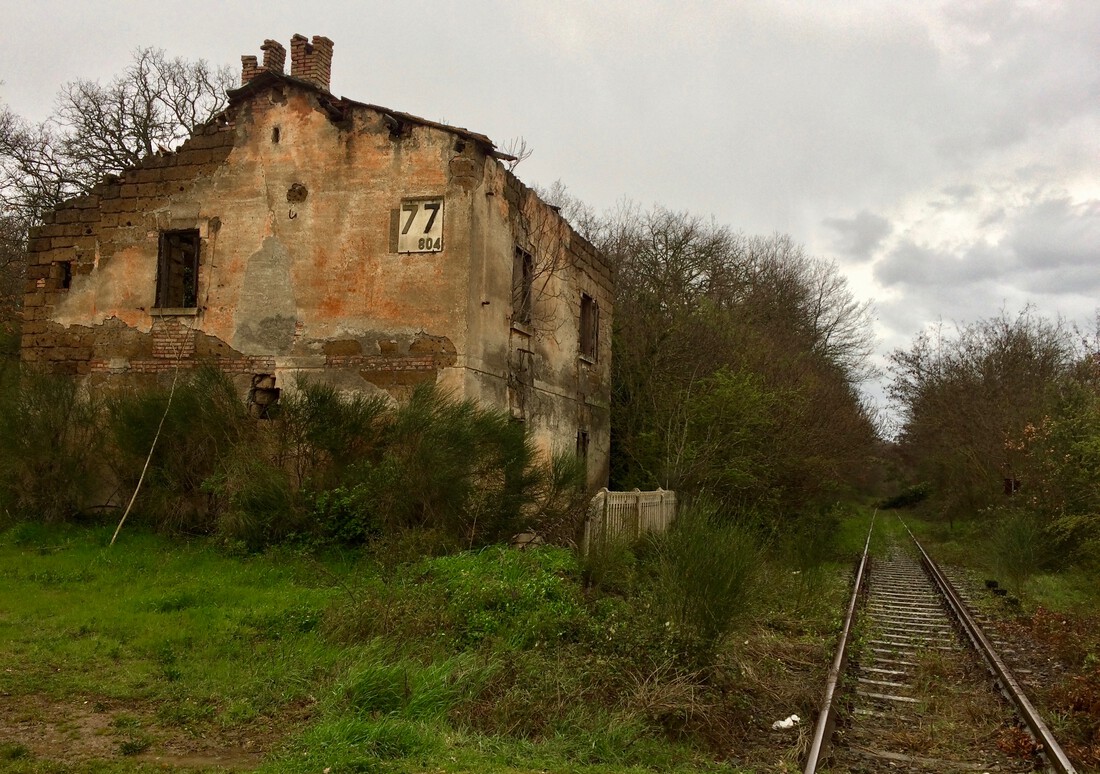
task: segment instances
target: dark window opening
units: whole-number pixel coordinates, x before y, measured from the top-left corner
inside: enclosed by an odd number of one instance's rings
[[[512,288],[513,322],[530,323],[532,315],[532,304],[534,269],[532,255],[518,246],[514,252]]]
[[[273,144],[279,144],[280,140],[281,131],[280,133],[280,127],[277,126],[272,129],[271,139]]]
[[[582,293],[580,313],[580,354],[585,357],[594,361],[597,360],[599,324],[599,309],[597,303],[591,296]]]
[[[252,386],[249,396],[249,407],[251,415],[259,419],[269,419],[275,416],[281,391],[276,385],[276,377],[271,374],[255,374],[252,378]]]
[[[199,252],[200,239],[198,230],[162,231],[160,241],[155,308],[197,308]]]
[[[59,262],[60,275],[59,278],[59,285],[60,289],[68,289],[71,287],[72,277],[72,263],[69,261]]]
[[[589,435],[586,430],[581,429],[577,431],[576,444],[576,454],[579,460],[583,462],[587,468],[589,444]]]

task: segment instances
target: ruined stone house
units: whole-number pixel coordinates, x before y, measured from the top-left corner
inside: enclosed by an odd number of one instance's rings
[[[167,380],[175,369],[211,363],[233,375],[261,418],[300,374],[329,382],[343,390],[387,394],[400,401],[418,384],[432,381],[457,396],[501,408],[528,425],[542,450],[575,449],[587,459],[590,486],[603,486],[608,476],[612,282],[607,260],[507,169],[508,157],[483,135],[330,93],[331,40],[295,35],[291,42],[291,74],[284,74],[285,48],[273,40],[264,41],[262,62],[245,55],[241,87],[230,92],[228,108],[173,152],[157,154],[49,214],[31,234],[22,349],[25,363],[74,374],[89,386]]]

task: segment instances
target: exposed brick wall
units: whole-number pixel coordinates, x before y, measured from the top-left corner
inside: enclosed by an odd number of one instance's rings
[[[174,195],[186,190],[192,180],[212,175],[231,152],[235,136],[233,125],[212,123],[197,132],[175,152],[148,156],[139,166],[125,171],[121,176],[109,176],[84,196],[67,201],[43,217],[43,225],[31,229],[29,234],[22,348],[22,360],[70,373],[89,374],[95,337],[89,328],[74,326],[67,330],[46,324],[69,289],[63,287],[65,272],[61,264],[68,263],[74,280],[109,261],[115,248],[142,240],[150,229],[157,229],[154,212],[164,209]]]
[[[314,36],[311,43],[304,35],[296,34],[291,38],[291,76],[308,81],[327,92],[330,87],[331,66],[334,41],[322,36]]]
[[[330,355],[325,358],[325,368],[352,368],[360,370],[413,371],[436,371],[442,364],[453,364],[454,357],[449,358],[450,363],[444,363],[442,358],[431,356],[412,356],[402,357],[368,356],[364,355],[354,356],[336,356]]]
[[[192,358],[195,352],[195,344],[196,334],[193,327],[191,318],[167,318],[161,317],[154,320],[151,333],[154,358],[180,360]]]
[[[242,65],[242,69],[241,84],[242,86],[248,83],[259,74],[261,70],[258,65],[258,61],[256,55],[242,55],[241,59]]]
[[[264,54],[263,66],[264,70],[281,74],[283,74],[286,55],[286,50],[284,46],[275,40],[270,39],[266,39],[261,47]]]
[[[186,371],[201,366],[213,366],[229,374],[247,374],[266,373],[275,370],[275,359],[268,357],[235,357],[233,358],[206,358],[179,364],[179,368]],[[108,359],[97,358],[88,361],[86,373],[103,374],[115,374],[123,372],[133,374],[152,374],[169,373],[177,369],[176,362],[163,359],[135,359],[127,361],[125,369],[120,369]]]

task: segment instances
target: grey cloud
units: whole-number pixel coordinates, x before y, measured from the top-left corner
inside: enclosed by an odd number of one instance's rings
[[[995,208],[982,219],[983,225],[997,224],[1006,229],[1004,238],[995,243],[979,240],[968,244],[924,245],[905,238],[874,266],[874,278],[886,287],[897,287],[915,291],[971,283],[992,282],[1025,294],[1032,291],[1074,293],[1084,281],[1090,288],[1100,284],[1100,273],[1096,268],[1100,261],[1100,201],[1076,203],[1064,197],[1038,199],[1020,212],[1010,213],[1002,207]]]
[[[1005,243],[1018,257],[1021,265],[1033,269],[1052,271],[1070,267],[1089,266],[1095,274],[1100,260],[1100,200],[1075,204],[1065,197],[1038,202],[1014,221]]]
[[[1089,304],[1096,305],[1096,299],[1100,291],[1100,275],[1095,266],[1079,265],[1055,270],[1035,271],[1023,277],[1022,286],[1033,294],[1042,294],[1050,303],[1043,306],[1057,307],[1070,303],[1078,303],[1086,296]]]
[[[942,193],[950,199],[953,204],[962,204],[972,200],[979,190],[978,186],[971,184],[956,184],[947,186],[942,189]]]
[[[919,285],[929,283],[934,273],[929,270],[931,265],[942,260],[943,256],[928,248],[916,244],[909,240],[905,240],[893,249],[890,254],[876,264],[874,268],[875,279],[882,285],[888,288],[899,285]]]
[[[979,227],[986,228],[999,224],[1006,220],[1007,214],[1003,207],[998,207],[983,216],[979,222]]]
[[[1017,269],[1018,263],[1015,256],[1000,245],[992,245],[982,242],[975,242],[960,250],[936,249],[904,240],[874,267],[874,276],[883,286],[900,288],[910,292],[939,291],[946,287],[957,288],[971,284],[999,282]]]
[[[853,218],[829,218],[824,220],[824,224],[838,233],[834,243],[839,251],[859,262],[865,262],[871,259],[872,255],[885,238],[893,232],[893,226],[888,220],[867,210],[863,210]]]
[[[950,107],[925,134],[941,165],[964,173],[979,169],[993,156],[1022,152],[1041,155],[1059,165],[1076,163],[1075,153],[1082,140],[1100,122],[1100,62],[1095,53],[1095,42],[1100,36],[1100,4],[1089,0],[1075,0],[1027,4],[1004,0],[986,0],[974,3],[943,4],[938,15],[948,41],[943,56],[949,79],[940,85]]]
[[[1036,198],[1031,204],[1015,211],[997,206],[985,219],[997,219],[1005,236],[997,242],[975,241],[968,243],[921,244],[906,238],[873,266],[876,282],[893,291],[892,297],[877,304],[885,339],[895,341],[907,331],[912,335],[928,320],[971,321],[992,315],[1000,308],[1015,309],[1032,302],[1048,315],[1061,315],[1070,320],[1085,320],[1093,312],[1100,289],[1100,200],[1076,203],[1064,196]]]

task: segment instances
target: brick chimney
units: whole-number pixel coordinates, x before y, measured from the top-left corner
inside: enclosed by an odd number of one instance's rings
[[[312,43],[304,36],[296,33],[291,40],[291,76],[308,81],[324,90],[329,92],[333,41],[323,36],[313,36]]]
[[[275,40],[266,39],[261,47],[263,54],[263,66],[258,65],[257,57],[252,55],[245,55],[241,57],[242,63],[242,75],[241,82],[242,86],[248,83],[261,72],[268,71],[283,74],[286,52],[285,48]]]

